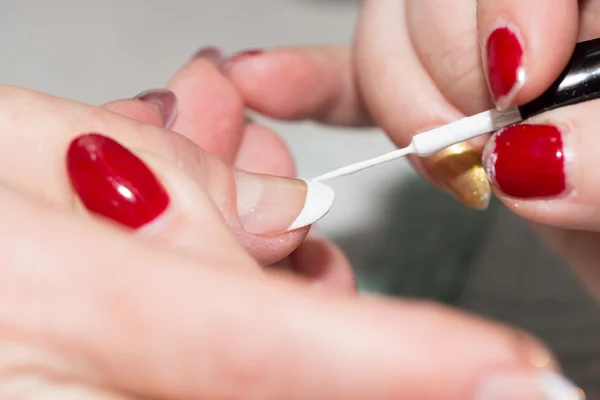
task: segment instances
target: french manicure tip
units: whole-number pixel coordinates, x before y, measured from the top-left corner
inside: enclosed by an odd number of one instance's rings
[[[583,391],[566,378],[553,372],[543,372],[540,377],[540,385],[545,395],[548,400],[585,400],[586,397]]]
[[[302,180],[307,184],[305,204],[297,217],[289,227],[287,231],[291,231],[305,227],[314,223],[327,214],[331,208],[335,197],[333,189],[322,183],[312,180]]]
[[[504,373],[494,375],[485,380],[479,391],[476,392],[475,399],[480,400],[547,400],[585,400],[585,393],[567,378],[556,373],[548,371],[533,371],[529,372],[515,371],[514,372]]]

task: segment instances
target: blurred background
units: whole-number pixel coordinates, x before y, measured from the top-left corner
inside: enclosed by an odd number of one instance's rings
[[[496,203],[486,212],[468,211],[450,198],[435,191],[414,174],[405,162],[399,161],[334,181],[337,199],[333,209],[320,225],[321,232],[335,241],[345,250],[356,269],[362,290],[386,292],[398,296],[431,298],[520,326],[544,339],[559,356],[567,374],[586,389],[591,399],[600,398],[600,355],[600,312],[563,264],[545,249],[523,223]],[[356,0],[174,0],[166,2],[136,0],[84,2],[79,0],[2,0],[0,17],[0,46],[4,53],[0,65],[0,83],[23,86],[80,101],[98,104],[120,97],[130,97],[144,90],[164,85],[172,73],[200,47],[213,44],[229,52],[250,48],[266,48],[284,45],[347,42],[351,40],[358,4]],[[267,121],[280,132],[295,154],[301,176],[310,177],[342,165],[392,149],[390,142],[377,130],[334,129],[309,123],[285,124]]]

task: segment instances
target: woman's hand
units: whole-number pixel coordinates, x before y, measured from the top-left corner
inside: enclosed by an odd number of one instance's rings
[[[225,69],[252,108],[269,116],[287,119],[311,118],[331,124],[348,125],[379,124],[399,146],[406,146],[414,134],[490,108],[524,104],[540,95],[557,77],[566,64],[577,41],[595,38],[600,32],[600,0],[575,1],[551,0],[522,1],[516,0],[472,0],[456,2],[439,0],[365,0],[362,5],[354,48],[340,46],[302,49],[283,49],[249,55],[239,54],[225,63]],[[584,276],[584,281],[600,295],[600,279],[597,275],[600,216],[598,206],[600,177],[595,173],[600,142],[595,117],[600,107],[598,100],[543,114],[520,126],[454,146],[429,158],[412,159],[414,166],[436,185],[451,192],[465,204],[478,208],[487,207],[490,189],[515,213],[536,223],[542,233]],[[482,163],[479,157],[487,143]]]
[[[193,254],[157,244],[153,239],[92,218],[85,218],[3,185],[0,190],[2,248],[0,262],[2,270],[0,320],[0,397],[7,400],[54,399],[117,400],[134,399],[207,399],[224,398],[247,399],[396,399],[401,397],[425,399],[495,398],[509,389],[535,393],[553,386],[554,375],[535,370],[539,367],[551,368],[548,352],[524,335],[432,305],[328,295],[314,287],[283,280],[271,274],[251,273],[260,267],[236,244],[206,188],[197,187],[195,210],[203,216],[202,228],[194,234],[198,244],[204,251]],[[166,181],[170,196],[177,196],[176,175],[169,175],[164,165],[152,164]]]
[[[546,348],[522,333],[432,304],[354,296],[346,291],[326,291],[306,280],[261,268],[264,260],[277,260],[296,248],[307,228],[285,233],[307,196],[301,182],[271,177],[245,176],[264,188],[255,209],[266,221],[269,236],[248,233],[235,205],[240,202],[239,180],[225,161],[225,149],[218,159],[179,134],[159,127],[169,119],[157,99],[123,100],[106,105],[108,109],[145,121],[145,125],[110,111],[14,88],[0,89],[0,238],[0,270],[0,398],[5,399],[238,399],[334,399],[347,400],[412,398],[453,400],[509,398],[564,398],[575,394],[571,385],[556,374],[556,366]],[[186,136],[208,141],[233,115],[225,112],[210,125],[187,131]],[[226,100],[213,92],[212,103],[201,109],[210,118]],[[185,96],[174,86],[180,105],[177,120],[185,122]],[[184,68],[199,68],[207,60],[196,60]],[[197,69],[189,78],[203,75]]]
[[[219,54],[215,49],[206,49],[198,53],[173,76],[166,89],[150,90],[137,95],[134,100],[124,99],[105,104],[104,108],[144,123],[167,128],[185,137],[219,159],[226,165],[241,171],[285,177],[295,177],[295,165],[287,146],[272,130],[245,117],[244,100],[229,80],[225,78],[218,68]],[[353,272],[347,260],[339,248],[329,241],[314,234],[305,237],[307,228],[285,235],[244,235],[239,237],[259,263],[267,267],[298,274],[324,289],[352,293],[357,292]],[[282,210],[270,209],[271,216],[254,217],[258,221],[266,222],[265,218],[276,218]],[[290,253],[290,249],[296,249],[283,259],[283,255]],[[183,140],[184,147],[190,146]],[[254,242],[255,236],[260,240]]]

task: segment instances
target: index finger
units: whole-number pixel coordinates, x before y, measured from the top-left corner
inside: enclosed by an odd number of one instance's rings
[[[318,294],[313,289],[267,277],[233,273],[231,269],[210,267],[212,262],[228,263],[239,249],[219,249],[203,264],[194,263],[97,223],[58,213],[1,189],[0,194],[0,234],[11,238],[0,253],[2,275],[11,278],[0,280],[0,323],[52,348],[73,350],[62,354],[70,363],[72,376],[143,397],[166,398],[293,400],[314,399],[356,400],[406,398],[428,400],[490,399],[519,398],[576,399],[573,385],[556,374],[548,351],[530,338],[510,329],[434,305]],[[36,252],[24,258],[22,248],[36,248]],[[213,234],[209,226],[205,235]]]

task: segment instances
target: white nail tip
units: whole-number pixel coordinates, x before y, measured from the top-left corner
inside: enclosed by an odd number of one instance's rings
[[[308,180],[304,180],[307,186],[307,192],[304,207],[294,221],[289,227],[287,231],[292,231],[312,224],[320,219],[328,213],[334,201],[334,191],[328,186],[322,183]]]
[[[570,381],[566,378],[555,373],[547,371],[526,373],[515,371],[516,372],[494,375],[487,379],[474,397],[478,400],[510,400],[514,399],[525,400],[533,399],[546,400],[585,400],[585,394]]]
[[[540,374],[540,388],[548,400],[585,400],[585,397],[582,391],[575,386],[571,381],[560,375],[549,372],[544,372]]]

